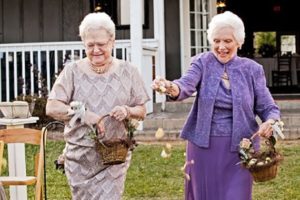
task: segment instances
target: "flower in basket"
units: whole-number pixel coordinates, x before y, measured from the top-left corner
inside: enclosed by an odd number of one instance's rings
[[[275,121],[272,125],[273,132],[272,136],[268,138],[264,138],[264,144],[259,151],[255,151],[253,147],[252,140],[254,137],[258,136],[258,133],[254,134],[251,139],[243,138],[240,143],[239,148],[240,146],[239,155],[241,162],[240,163],[250,171],[253,177],[255,182],[261,182],[270,180],[276,177],[277,172],[277,168],[280,161],[284,158],[281,154],[276,151],[275,146],[277,139],[277,135],[284,139],[284,135],[282,133],[283,127],[283,123],[279,121]]]
[[[252,146],[252,142],[248,139],[245,139],[245,138],[241,141],[240,146],[240,148],[239,155],[241,159],[241,164],[242,162],[243,166],[247,168],[251,171],[259,169],[260,167],[264,167],[269,165],[272,163],[276,162],[276,157],[275,152],[271,150],[267,150],[262,152],[255,152]]]
[[[89,126],[89,129],[88,134],[87,134],[90,139],[96,140],[97,138],[96,127],[94,126]]]
[[[282,132],[283,130],[284,123],[280,120],[276,120],[272,125],[273,132],[272,136],[265,140],[265,149],[260,151],[261,152],[255,152],[253,148],[252,141],[252,140],[256,135],[257,134],[253,135],[251,139],[245,138],[241,139],[240,146],[239,155],[241,159],[241,163],[243,163],[245,167],[249,168],[253,168],[257,166],[263,166],[273,162],[277,162],[279,158],[277,155],[279,155],[275,150],[275,146],[278,136],[282,138],[283,139],[285,138]]]
[[[266,139],[265,144],[266,147],[264,151],[261,150],[257,152],[254,151],[253,146],[251,140],[243,139],[240,144],[240,148],[239,155],[241,159],[241,163],[242,163],[244,167],[248,169],[252,175],[255,182],[262,182],[270,180],[276,177],[277,173],[277,169],[280,161],[283,159],[282,155],[277,152],[276,151],[274,146],[271,140],[270,139]],[[275,136],[271,136],[271,138],[273,137]],[[274,138],[273,141],[275,140]]]
[[[241,161],[242,164],[247,168],[251,170],[252,169],[259,167],[265,166],[274,162],[277,162],[278,160],[277,152],[275,151],[274,144],[272,141],[276,141],[272,135],[270,138],[265,141],[267,147],[263,150],[256,152],[253,148],[252,141],[249,139],[245,138],[244,137],[240,143],[240,149],[239,154]]]
[[[240,143],[239,157],[240,157],[242,165],[243,163],[244,165],[244,166],[248,167],[249,165],[247,164],[251,163],[251,165],[252,165],[254,161],[257,162],[255,161],[257,160],[253,160],[252,156],[254,153],[254,151],[252,147],[252,143],[250,139],[246,138],[243,138]]]

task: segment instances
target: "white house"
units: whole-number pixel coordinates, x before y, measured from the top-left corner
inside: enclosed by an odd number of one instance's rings
[[[292,9],[292,1],[280,1],[264,3],[258,0],[246,2],[231,0],[50,0],[0,0],[0,101],[10,101],[21,94],[41,94],[41,87],[49,91],[53,83],[53,79],[63,65],[65,58],[74,59],[85,56],[83,46],[78,35],[78,26],[83,17],[88,13],[96,10],[107,12],[117,25],[116,44],[113,54],[119,58],[128,59],[138,66],[145,80],[149,85],[155,76],[162,76],[172,80],[181,76],[189,65],[191,56],[209,49],[209,45],[206,36],[207,27],[211,17],[219,11],[229,9],[240,15],[246,24],[246,42],[241,52],[245,55],[253,50],[253,32],[258,31],[278,31],[278,38],[283,34],[291,34],[295,35],[296,52],[299,52],[299,27],[287,13],[298,13],[296,12],[287,12],[286,8]],[[152,102],[147,105],[151,113],[151,103],[156,102],[162,102],[166,101],[165,97],[153,94],[149,86],[149,92],[152,97]],[[289,19],[289,23],[285,22],[269,23],[273,19]],[[249,13],[248,8],[253,10]],[[268,13],[270,8],[272,13]]]

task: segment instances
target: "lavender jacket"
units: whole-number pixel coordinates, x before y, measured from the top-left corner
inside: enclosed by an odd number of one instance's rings
[[[278,107],[275,103],[266,85],[266,81],[263,69],[261,65],[248,58],[243,58],[236,56],[227,63],[223,64],[218,61],[212,52],[205,52],[194,57],[190,67],[185,74],[181,78],[173,81],[180,87],[180,93],[177,99],[179,101],[189,97],[197,90],[197,95],[186,122],[181,133],[181,137],[188,140],[201,147],[209,147],[209,143],[212,117],[216,95],[219,87],[222,75],[226,66],[231,86],[233,105],[233,129],[231,143],[231,151],[237,151],[238,149],[240,140],[245,137],[250,138],[252,134],[258,130],[258,124],[255,118],[257,114],[263,122],[269,119],[280,119],[280,112]]]

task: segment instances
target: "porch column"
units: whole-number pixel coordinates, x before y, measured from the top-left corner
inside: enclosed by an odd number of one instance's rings
[[[183,75],[189,67],[191,62],[191,46],[190,33],[191,29],[190,24],[190,2],[185,0],[180,0],[180,41],[181,49],[180,47],[181,57],[181,75]]]
[[[157,75],[162,77],[166,77],[165,56],[165,30],[164,5],[165,0],[153,0],[153,7],[154,15],[153,13],[154,19],[154,37],[158,42],[158,56],[156,56],[155,65],[156,76]],[[156,92],[156,103],[163,102],[167,101],[165,95],[158,95]],[[164,111],[164,103],[162,108]]]
[[[142,18],[143,20],[142,13],[143,5],[141,0],[130,0],[130,30],[131,50],[131,62],[138,67],[138,68],[141,74],[142,70],[142,59],[143,55],[142,48],[142,39],[143,35],[142,30]]]

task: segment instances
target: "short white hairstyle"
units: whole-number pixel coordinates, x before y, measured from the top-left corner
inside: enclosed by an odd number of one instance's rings
[[[98,12],[100,13],[90,13],[84,17],[79,27],[79,34],[83,42],[87,34],[90,30],[98,30],[102,29],[106,30],[113,39],[115,38],[115,25],[110,16],[103,12]]]
[[[244,43],[245,37],[245,29],[244,24],[240,17],[239,17],[235,14],[229,11],[225,11],[224,13],[218,14],[214,16],[209,24],[209,26],[207,32],[208,41],[212,44],[215,35],[220,29],[229,27],[233,29],[233,35],[239,45],[240,49]]]

